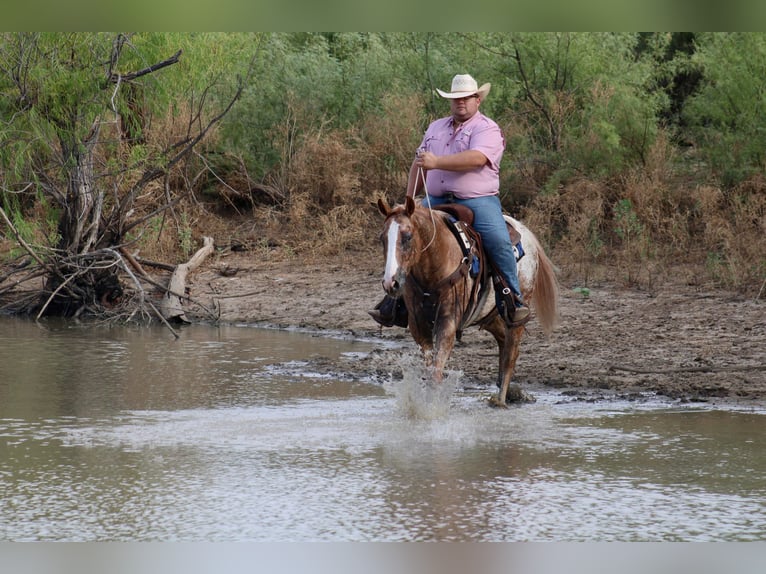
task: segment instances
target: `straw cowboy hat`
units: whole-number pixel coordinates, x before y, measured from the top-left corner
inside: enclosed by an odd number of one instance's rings
[[[483,100],[489,92],[491,87],[491,83],[486,83],[479,87],[476,81],[471,75],[466,74],[460,75],[454,75],[451,87],[451,92],[443,92],[437,88],[437,92],[444,98],[451,99],[463,98],[477,93]]]

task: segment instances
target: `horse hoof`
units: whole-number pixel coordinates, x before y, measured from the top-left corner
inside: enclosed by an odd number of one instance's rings
[[[489,404],[493,407],[498,408],[508,409],[508,405],[504,402],[501,402],[497,396],[494,395],[488,399]]]

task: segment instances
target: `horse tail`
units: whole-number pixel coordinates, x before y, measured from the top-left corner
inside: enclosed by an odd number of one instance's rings
[[[559,317],[559,287],[555,272],[554,266],[538,242],[537,248],[538,266],[535,278],[534,293],[534,304],[537,318],[546,334],[550,335],[558,323]]]

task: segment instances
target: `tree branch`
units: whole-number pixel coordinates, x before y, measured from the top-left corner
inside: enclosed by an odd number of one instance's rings
[[[172,57],[153,65],[138,71],[125,74],[121,74],[112,72],[109,78],[110,82],[115,83],[122,81],[129,81],[145,75],[147,75],[161,69],[177,63],[183,50],[178,50]]]
[[[210,120],[206,126],[202,128],[198,134],[191,138],[187,138],[173,145],[171,149],[177,148],[183,146],[163,167],[154,166],[147,169],[137,183],[133,185],[132,189],[128,192],[127,197],[132,198],[136,196],[138,192],[151,182],[161,177],[167,173],[169,169],[179,162],[187,155],[192,152],[194,148],[207,134],[213,127],[225,117],[241,96],[244,90],[244,86],[241,81],[237,90],[224,110]],[[135,222],[123,228],[123,234],[136,226],[140,222]],[[172,202],[154,211],[157,213],[171,206]],[[151,216],[145,216],[142,221],[147,219]]]
[[[527,98],[540,113],[548,124],[549,131],[551,138],[551,145],[554,150],[558,150],[559,145],[558,140],[558,134],[554,122],[547,109],[542,102],[538,101],[535,97],[525,70],[518,47],[514,45],[514,58],[516,61],[518,70],[524,87],[524,91]]]
[[[17,241],[30,255],[41,267],[50,271],[51,269],[23,239],[18,231],[8,217],[2,207],[0,207],[0,215],[13,234]]]

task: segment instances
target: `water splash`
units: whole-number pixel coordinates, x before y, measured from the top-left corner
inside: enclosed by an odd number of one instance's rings
[[[389,378],[383,384],[385,390],[395,398],[396,410],[403,417],[410,420],[433,420],[445,418],[449,413],[452,396],[458,387],[462,376],[462,371],[445,371],[442,383],[438,383],[433,380],[433,369],[426,367],[419,353],[406,353],[399,356],[393,365],[388,366],[394,368],[389,373]]]

